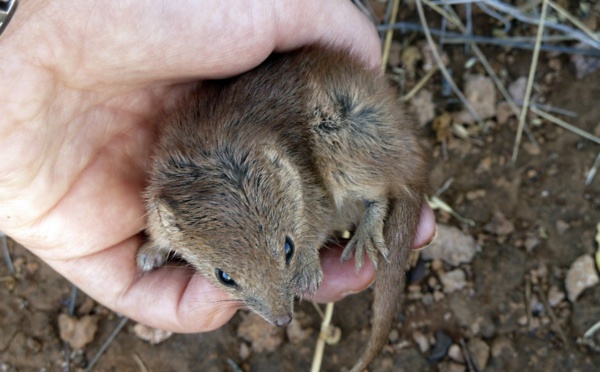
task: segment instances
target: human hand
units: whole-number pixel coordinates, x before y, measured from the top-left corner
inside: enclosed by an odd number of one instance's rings
[[[208,331],[220,327],[234,314],[235,309],[223,309],[219,301],[228,297],[186,268],[165,267],[141,277],[135,265],[135,254],[142,241],[139,232],[144,228],[144,207],[140,196],[155,135],[153,117],[188,88],[182,82],[236,75],[257,65],[273,51],[283,51],[319,41],[348,46],[375,66],[379,63],[379,42],[371,25],[347,0],[311,1],[199,1],[157,2],[140,0],[99,3],[95,1],[32,0],[22,3],[0,40],[0,147],[4,154],[0,167],[0,230],[14,238],[95,299],[114,310],[154,327],[180,332]],[[374,269],[368,265],[356,277],[353,265],[339,266],[339,252],[327,250],[323,256],[324,281],[316,297],[317,301],[331,301],[366,288],[374,277]],[[424,208],[417,246],[425,244],[433,234],[433,216],[430,209]]]

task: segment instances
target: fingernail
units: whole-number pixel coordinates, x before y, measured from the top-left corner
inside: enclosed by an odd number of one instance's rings
[[[413,248],[413,251],[420,251],[424,249],[429,247],[436,239],[438,235],[438,227],[436,223],[435,226],[435,230],[432,238],[422,246]]]

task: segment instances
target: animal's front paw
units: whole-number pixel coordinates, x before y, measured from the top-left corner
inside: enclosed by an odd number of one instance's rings
[[[163,265],[166,261],[168,257],[168,253],[158,248],[150,242],[146,242],[138,251],[136,259],[138,268],[143,272],[147,272],[159,267]]]
[[[352,257],[353,251],[355,260],[356,272],[361,270],[364,264],[364,257],[365,251],[377,269],[378,257],[378,253],[381,253],[384,258],[387,259],[388,252],[383,236],[382,229],[372,228],[367,228],[361,223],[346,246],[341,257],[341,264],[347,261]]]
[[[319,261],[318,256],[313,263],[304,266],[301,272],[296,274],[294,280],[295,293],[297,297],[302,298],[306,296],[311,297],[314,295],[321,283],[322,279],[322,272]]]

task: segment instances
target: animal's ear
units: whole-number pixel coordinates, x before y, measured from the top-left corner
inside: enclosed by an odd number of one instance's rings
[[[174,232],[179,231],[179,227],[175,216],[177,208],[177,203],[173,199],[166,197],[162,196],[155,199],[152,203],[161,225],[165,228],[167,232]]]
[[[273,165],[285,175],[288,180],[295,182],[300,182],[301,178],[298,169],[290,161],[290,160],[286,154],[280,150],[270,146],[264,146],[259,149]]]

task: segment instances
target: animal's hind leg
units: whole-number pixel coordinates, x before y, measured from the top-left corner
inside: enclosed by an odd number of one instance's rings
[[[364,263],[364,254],[366,253],[377,268],[379,253],[387,260],[388,250],[383,237],[383,229],[388,207],[388,200],[384,198],[373,200],[369,200],[365,201],[365,211],[360,223],[351,239],[346,246],[342,254],[341,261],[344,262],[350,259],[354,251],[355,263],[357,272],[361,269]]]

